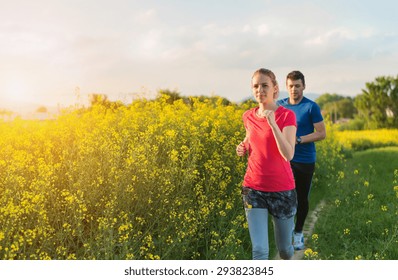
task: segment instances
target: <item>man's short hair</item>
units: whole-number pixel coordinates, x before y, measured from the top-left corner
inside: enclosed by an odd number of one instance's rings
[[[305,80],[304,76],[300,71],[296,70],[291,72],[287,75],[286,80],[290,79],[293,80],[301,80],[304,86],[305,86]]]

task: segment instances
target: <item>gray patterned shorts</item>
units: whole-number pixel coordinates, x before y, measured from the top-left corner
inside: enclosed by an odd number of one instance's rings
[[[277,192],[264,192],[256,190],[246,187],[242,187],[242,196],[243,202],[245,209],[256,208],[264,208],[268,210],[270,214],[276,218],[281,219],[286,219],[290,218],[296,214],[297,208],[297,197],[296,192],[293,188],[293,190]]]

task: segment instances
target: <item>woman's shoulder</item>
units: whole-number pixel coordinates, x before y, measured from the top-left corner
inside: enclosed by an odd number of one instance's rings
[[[292,114],[290,113],[294,114],[294,111],[290,109],[283,106],[279,106],[277,109],[277,112],[281,114]]]
[[[246,118],[251,115],[255,114],[255,112],[258,107],[254,107],[254,108],[249,109],[243,113],[243,118]]]
[[[296,116],[293,110],[286,108],[282,106],[280,106],[277,108],[276,115],[279,115],[282,119],[287,120],[293,120],[295,123],[296,119]]]

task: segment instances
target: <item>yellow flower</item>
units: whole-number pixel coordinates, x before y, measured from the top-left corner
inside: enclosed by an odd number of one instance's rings
[[[311,248],[309,248],[305,250],[304,255],[308,257],[310,257],[312,255],[313,251]]]
[[[318,252],[314,251],[310,248],[306,249],[304,252],[304,256],[309,259],[317,259],[318,257]]]
[[[359,170],[355,169],[357,170],[354,170],[354,174],[357,175],[359,174]]]
[[[71,255],[70,253],[67,257],[67,260],[76,260],[77,259],[75,254],[73,252]]]
[[[171,161],[176,162],[179,160],[178,155],[179,154],[177,150],[173,149],[170,153],[170,157]]]
[[[393,188],[396,193],[396,197],[398,198],[398,186],[394,186],[394,188]]]

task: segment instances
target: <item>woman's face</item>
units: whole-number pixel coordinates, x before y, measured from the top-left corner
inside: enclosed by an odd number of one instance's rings
[[[270,77],[266,75],[258,73],[252,79],[252,88],[253,94],[257,102],[265,104],[274,102],[274,97],[277,91],[277,90],[276,86],[272,83],[272,81]]]

